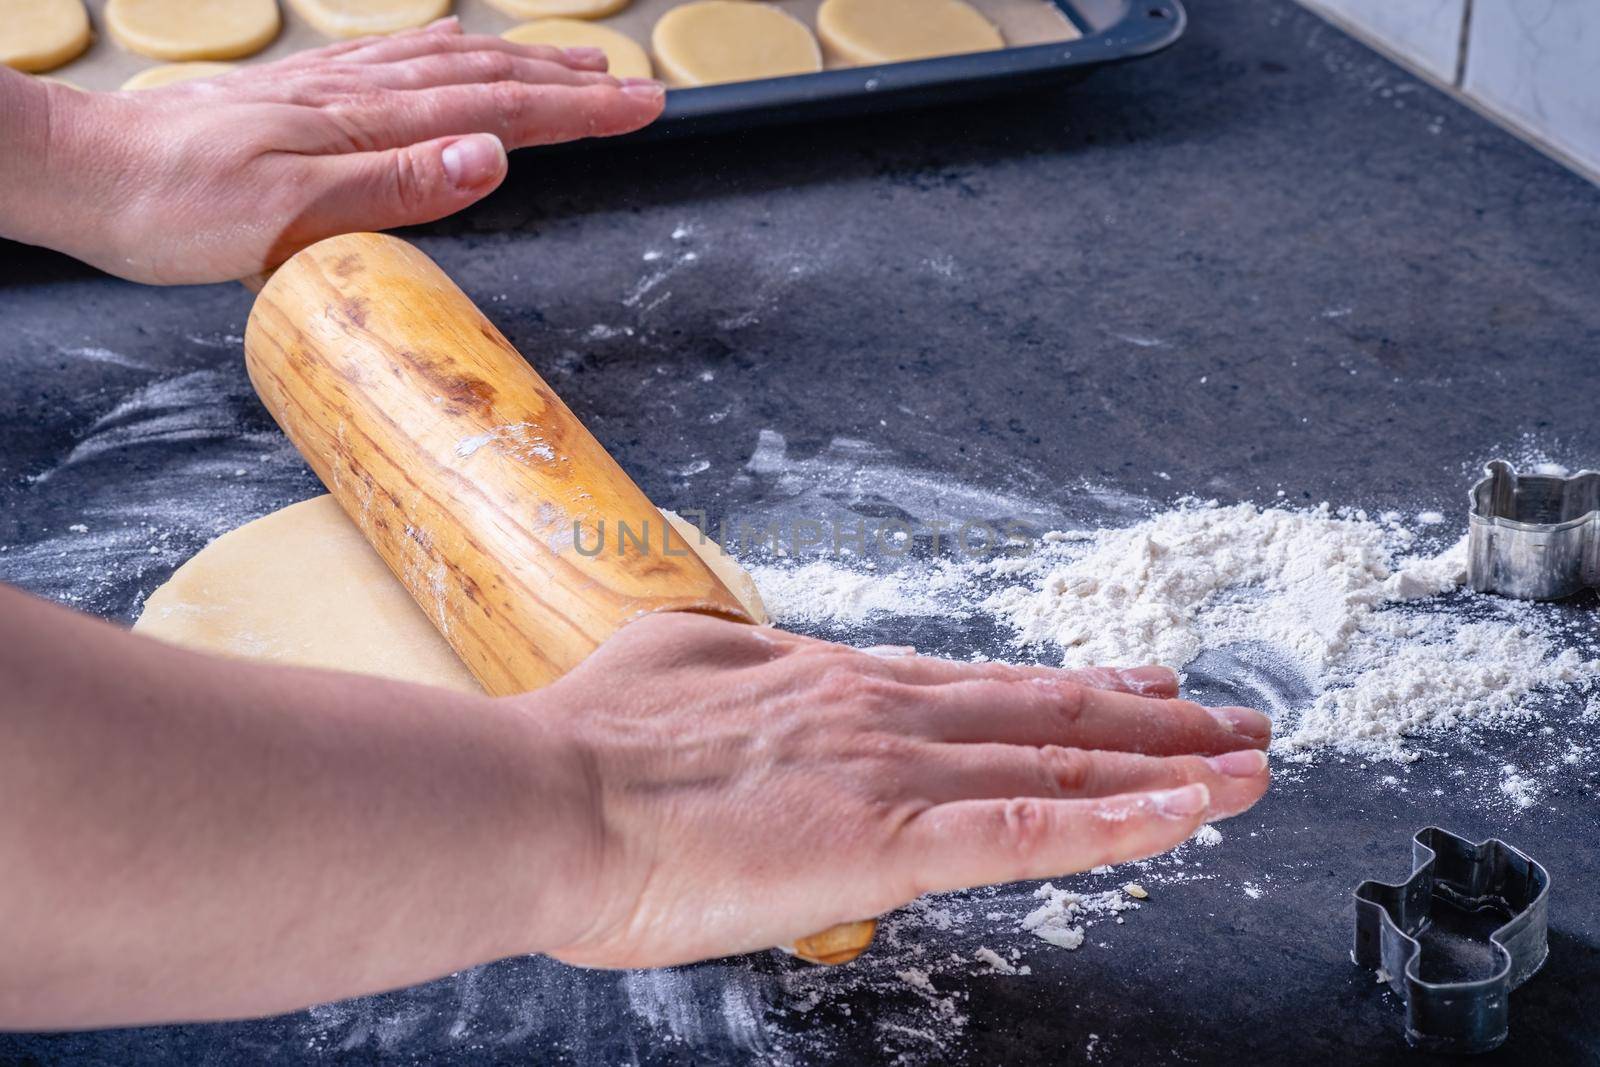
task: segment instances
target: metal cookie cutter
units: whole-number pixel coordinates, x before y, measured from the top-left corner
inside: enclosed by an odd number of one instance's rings
[[[1585,470],[1570,476],[1519,474],[1511,464],[1497,459],[1486,466],[1486,476],[1470,490],[1469,537],[1469,578],[1473,589],[1522,599],[1553,600],[1570,596],[1590,586],[1600,587],[1600,472]]]
[[[1406,1004],[1406,1035],[1411,1046],[1435,1052],[1476,1053],[1496,1049],[1508,1035],[1508,994],[1538,970],[1548,956],[1547,929],[1549,875],[1539,863],[1497,838],[1475,843],[1436,827],[1428,827],[1413,837],[1413,874],[1398,886],[1370,880],[1356,888],[1356,934],[1352,960],[1375,971]]]

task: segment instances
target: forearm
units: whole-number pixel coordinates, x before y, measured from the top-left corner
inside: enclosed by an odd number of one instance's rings
[[[565,916],[585,885],[590,820],[583,771],[535,716],[496,701],[338,674],[261,667],[199,656],[156,644],[0,588],[0,871],[0,938],[0,1027],[46,1028],[263,1014],[418,981],[489,959],[561,945],[576,935]]]

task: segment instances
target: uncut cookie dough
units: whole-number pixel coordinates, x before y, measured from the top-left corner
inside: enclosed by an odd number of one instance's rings
[[[236,69],[236,64],[217,62],[189,62],[163,65],[146,69],[131,77],[120,86],[120,91],[133,91],[151,89],[188,81],[209,78]]]
[[[816,39],[805,25],[774,6],[752,0],[699,0],[669,10],[656,24],[651,39],[659,71],[672,85],[693,86],[813,73],[822,70],[822,56]]]
[[[108,0],[104,10],[105,25],[114,39],[127,50],[153,58],[170,61],[219,60],[248,56],[268,46],[278,33],[282,22],[276,0]]]
[[[599,47],[607,56],[609,73],[618,78],[650,78],[654,72],[646,50],[629,37],[608,27],[577,19],[553,18],[527,23],[506,31],[502,36],[516,43],[549,45],[562,48],[579,47]]]
[[[858,65],[895,62],[1004,48],[1003,36],[983,15],[962,0],[825,0],[818,12],[818,34],[829,53],[843,63]]]
[[[47,71],[67,63],[82,53],[91,41],[90,21],[83,0],[0,0],[0,64],[25,72]]]
[[[345,670],[468,692],[482,691],[419,607],[331,496],[324,495],[290,506],[227,533],[201,550],[150,596],[133,630],[171,643],[203,651],[282,664]],[[678,516],[666,513],[676,528],[759,622],[768,618],[751,578],[735,561]]]
[[[451,0],[289,0],[290,6],[319,32],[330,37],[352,37],[389,34],[422,26],[449,14]]]
[[[618,12],[628,5],[631,0],[486,0],[490,6],[511,17],[521,19],[535,19],[551,17],[564,17],[590,19],[602,18]]]

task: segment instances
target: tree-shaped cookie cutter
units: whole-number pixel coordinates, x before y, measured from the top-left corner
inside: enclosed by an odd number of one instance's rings
[[[1427,827],[1413,837],[1413,874],[1398,886],[1370,880],[1356,888],[1356,933],[1352,960],[1374,970],[1406,1004],[1406,1037],[1413,1046],[1431,1051],[1458,1053],[1486,1052],[1502,1044],[1508,1032],[1508,994],[1536,972],[1548,956],[1547,927],[1549,876],[1541,864],[1497,838],[1475,843],[1437,827]],[[1425,977],[1430,962],[1418,937],[1427,935],[1439,909],[1452,908],[1459,914],[1500,914],[1509,917],[1488,934],[1485,943],[1493,960],[1492,974],[1464,981],[1435,981]]]
[[[1486,466],[1486,476],[1470,490],[1469,533],[1469,578],[1473,589],[1522,599],[1553,600],[1570,596],[1588,587],[1600,587],[1600,472],[1585,470],[1569,476],[1518,473],[1511,464],[1498,459]]]

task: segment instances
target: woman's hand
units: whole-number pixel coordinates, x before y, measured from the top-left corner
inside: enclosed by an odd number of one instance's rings
[[[599,50],[520,45],[492,36],[463,35],[454,18],[411,33],[344,42],[272,63],[249,64],[220,77],[130,93],[86,93],[0,71],[0,124],[11,160],[0,164],[7,191],[0,209],[0,234],[58,249],[125,278],[154,283],[191,283],[241,278],[274,266],[308,244],[338,233],[422,223],[453,213],[491,192],[506,175],[505,149],[630,132],[656,119],[664,103],[659,82],[613,79]]]
[[[836,923],[875,916],[930,891],[1053,876],[1141,858],[1175,847],[1206,821],[1238,814],[1267,790],[1270,720],[1249,708],[1208,709],[1176,698],[1177,678],[1165,669],[1067,671],[872,655],[774,630],[673,613],[629,625],[569,676],[527,701],[583,754],[594,808],[589,857],[572,872],[570,911],[582,932],[570,943],[541,947],[567,962],[606,967],[658,966],[786,944]]]

